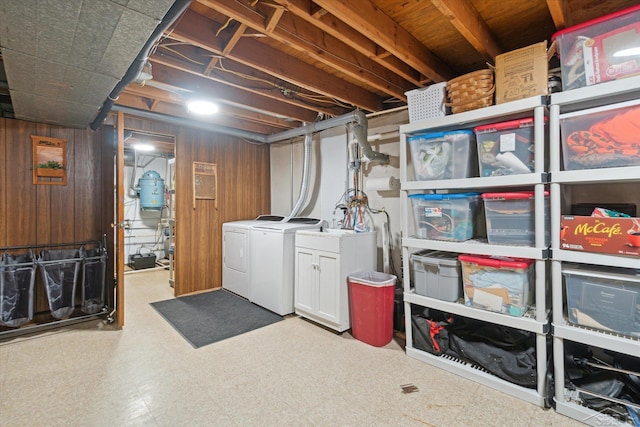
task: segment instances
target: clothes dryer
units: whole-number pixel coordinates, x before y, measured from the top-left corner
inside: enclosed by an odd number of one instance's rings
[[[262,215],[253,220],[243,220],[224,223],[222,227],[223,239],[223,245],[222,249],[223,257],[222,280],[222,287],[242,297],[249,299],[249,288],[250,276],[249,259],[250,255],[249,244],[249,231],[251,227],[268,223],[274,223],[283,221],[286,217],[273,215]]]

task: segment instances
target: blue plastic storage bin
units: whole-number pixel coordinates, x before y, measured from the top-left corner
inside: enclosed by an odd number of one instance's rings
[[[458,193],[456,194],[415,194],[409,196],[413,206],[416,237],[427,239],[455,241],[462,241],[470,239],[474,236],[476,218],[479,202],[479,193]]]

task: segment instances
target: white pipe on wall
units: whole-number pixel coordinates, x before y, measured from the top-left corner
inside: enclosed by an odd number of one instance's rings
[[[304,144],[304,150],[303,173],[298,199],[289,216],[294,217],[298,215],[302,209],[304,204],[306,201],[310,184],[311,155],[312,134],[310,133],[305,135]]]

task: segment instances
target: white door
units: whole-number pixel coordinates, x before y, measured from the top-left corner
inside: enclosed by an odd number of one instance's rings
[[[315,313],[315,297],[317,286],[317,265],[315,252],[305,248],[296,248],[295,276],[294,305],[297,310],[301,310],[307,313]]]
[[[249,233],[248,229],[227,227],[223,227],[223,261],[222,282],[223,288],[227,289],[245,298],[249,298],[249,267],[248,262],[249,252]]]
[[[340,324],[340,294],[343,284],[340,283],[340,256],[334,253],[324,252],[318,252],[317,259],[318,286],[317,290],[318,300],[316,311],[318,316],[326,320],[335,324]]]

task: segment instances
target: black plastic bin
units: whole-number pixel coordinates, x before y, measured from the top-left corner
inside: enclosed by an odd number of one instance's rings
[[[36,269],[35,259],[33,253],[28,253],[13,255],[5,252],[0,259],[0,325],[11,327],[18,327],[27,323],[33,319],[35,273]]]
[[[82,268],[82,291],[81,300],[82,298],[81,308],[82,312],[88,314],[94,314],[100,312],[105,306],[105,286],[106,264],[106,252],[101,248],[97,248],[87,249],[81,248],[80,253],[83,259]]]
[[[43,250],[37,262],[39,266],[46,291],[51,314],[54,318],[61,319],[67,318],[73,313],[75,306],[75,297],[80,268],[82,260],[79,249],[64,249],[62,250]]]

